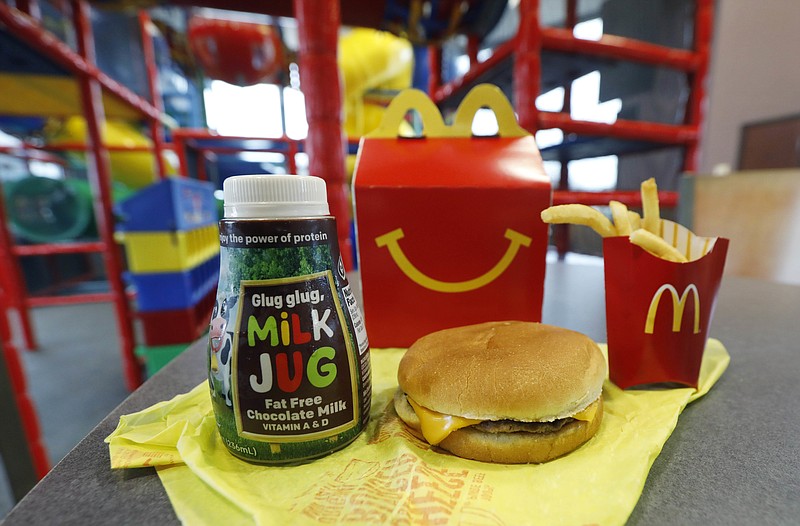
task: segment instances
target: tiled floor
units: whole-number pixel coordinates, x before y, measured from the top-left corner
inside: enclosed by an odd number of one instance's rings
[[[128,395],[122,372],[116,322],[111,305],[102,303],[70,306],[38,308],[31,311],[39,347],[35,352],[18,350],[25,368],[29,394],[37,410],[46,449],[52,466],[62,458],[104,417]],[[14,504],[4,469],[0,475],[0,517],[4,517]]]

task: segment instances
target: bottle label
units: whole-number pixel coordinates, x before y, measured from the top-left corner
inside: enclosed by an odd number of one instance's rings
[[[285,279],[241,281],[239,325],[234,344],[234,408],[238,433],[252,439],[279,442],[290,440],[328,437],[353,427],[359,416],[355,355],[346,334],[347,320],[337,297],[331,271]]]
[[[209,333],[209,382],[218,428],[224,443],[235,456],[263,463],[286,463],[317,457],[343,447],[359,434],[368,420],[371,390],[369,348],[359,308],[348,282],[339,253],[335,223],[332,218],[276,220],[243,220],[225,219],[220,222],[220,281]]]

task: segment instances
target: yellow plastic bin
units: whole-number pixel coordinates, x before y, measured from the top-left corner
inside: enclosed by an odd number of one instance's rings
[[[148,273],[181,272],[195,267],[219,253],[220,248],[217,225],[209,225],[204,227],[186,231],[158,232],[117,232],[115,236],[118,242],[124,245],[129,271],[136,273]]]

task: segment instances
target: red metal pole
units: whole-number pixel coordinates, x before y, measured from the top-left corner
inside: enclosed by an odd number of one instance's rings
[[[163,113],[163,106],[162,99],[157,86],[158,76],[152,31],[154,27],[147,11],[141,10],[138,17],[142,42],[142,52],[145,64],[150,102],[159,113]],[[166,161],[163,154],[164,148],[164,133],[160,121],[156,119],[149,119],[149,125],[151,138],[153,142],[153,151],[156,174],[159,179],[163,179],[167,174]]]
[[[26,298],[27,293],[23,274],[15,251],[21,247],[16,247],[7,226],[7,215],[5,209],[5,198],[0,187],[0,289],[4,290],[7,300],[11,305],[3,301],[2,319],[2,323],[7,322],[10,306],[17,311],[22,330],[24,343],[27,350],[33,350],[38,346],[30,318]]]
[[[340,24],[340,4],[334,1],[294,0],[294,8],[298,26],[300,77],[302,90],[305,96],[306,113],[309,129],[305,147],[309,157],[309,172],[326,180],[331,214],[336,217],[342,259],[347,269],[353,269],[353,248],[350,232],[351,213],[349,204],[345,160],[346,142],[342,126],[342,95],[337,60],[338,31]]]
[[[293,174],[297,173],[296,158],[298,151],[298,145],[296,141],[292,139],[287,138],[287,151],[286,155],[287,169],[288,173]]]
[[[647,64],[668,67],[681,71],[692,72],[700,68],[700,61],[696,54],[690,51],[666,47],[624,37],[605,35],[598,41],[593,41],[575,38],[571,29],[561,28],[538,28],[538,35],[527,35],[532,28],[528,21],[525,26],[521,23],[517,38],[506,41],[493,50],[493,54],[483,62],[473,64],[463,77],[444,84],[437,78],[436,82],[432,82],[429,89],[432,99],[438,103],[481,77],[511,55],[518,52],[520,36],[524,35],[538,39],[538,48],[620,60],[627,60]]]
[[[571,244],[570,239],[570,225],[552,225],[553,239],[559,259],[563,259],[569,250]],[[565,192],[569,192],[569,160],[565,157],[559,159],[560,163],[560,171],[559,180],[555,190]],[[574,28],[577,23],[577,0],[567,0],[566,5],[565,24],[570,33],[574,33]],[[568,79],[568,82],[563,86],[564,92],[561,112],[567,115],[571,115],[571,93],[572,79]]]
[[[208,160],[213,160],[217,155],[207,150],[198,147],[197,152],[196,172],[198,180],[207,181],[209,180],[207,171],[206,167]]]
[[[696,69],[690,76],[691,90],[687,107],[685,123],[696,130],[696,138],[688,144],[684,159],[684,171],[693,172],[697,170],[699,153],[699,137],[704,116],[705,90],[705,81],[707,76],[710,58],[713,20],[713,0],[696,0],[695,28],[694,41],[694,50],[698,65]]]
[[[287,173],[296,173],[297,169],[295,157],[299,150],[300,142],[285,135],[279,138],[255,137],[220,135],[204,129],[196,129],[182,128],[173,130],[173,148],[178,155],[180,171],[185,177],[188,173],[188,163],[187,152],[189,148],[201,152],[228,153],[236,153],[245,151],[262,152],[271,152],[284,154],[286,157]],[[231,141],[264,141],[285,143],[286,147],[250,147],[246,145],[242,147],[227,147],[216,144],[212,146],[198,144],[194,141],[204,139],[214,139],[218,142]]]
[[[609,201],[614,200],[620,201],[629,207],[641,208],[642,204],[641,191],[600,191],[596,192],[592,191],[559,191],[557,190],[553,192],[553,205],[578,203],[593,206],[603,206],[607,205]],[[671,208],[677,206],[679,197],[678,192],[670,191],[658,191],[659,205],[665,208]]]
[[[107,272],[107,276],[114,300],[113,305],[120,335],[123,371],[128,389],[134,390],[142,383],[141,370],[134,352],[134,339],[131,315],[122,278],[122,266],[119,253],[116,247],[113,230],[112,199],[110,187],[111,177],[109,155],[102,138],[101,127],[106,120],[102,100],[101,86],[97,79],[90,75],[80,75],[79,79],[84,113],[87,124],[87,139],[92,148],[90,153],[87,157],[88,175],[93,192],[95,217],[100,237],[105,246],[102,254]],[[72,0],[74,19],[80,56],[89,64],[95,64],[95,55],[89,5],[85,0]]]
[[[16,7],[28,15],[35,19],[40,20],[41,18],[41,10],[37,0],[17,0]]]
[[[13,247],[12,254],[19,256],[43,256],[57,254],[66,254],[81,253],[100,252],[105,248],[102,242],[92,242],[70,242],[46,243],[27,245],[18,245]]]
[[[428,81],[428,93],[433,98],[442,85],[442,50],[440,46],[432,45],[428,47],[429,76]]]
[[[186,136],[182,133],[184,129],[177,129],[172,131],[172,138],[173,148],[178,158],[178,171],[180,176],[185,177],[189,177],[189,170],[187,154],[186,150],[187,146]]]
[[[40,297],[29,297],[27,301],[28,306],[33,307],[39,307],[69,305],[115,301],[115,297],[113,293],[85,293],[83,294],[59,295]]]
[[[541,28],[542,47],[549,50],[571,53],[579,53],[591,56],[630,61],[666,67],[684,71],[693,71],[697,66],[697,59],[691,51],[672,48],[629,38],[609,35],[604,35],[597,41],[574,38],[573,32],[569,29],[555,28]]]
[[[10,329],[5,316],[0,316],[0,347],[2,347],[2,358],[5,362],[10,386],[14,396],[14,402],[18,409],[23,430],[29,449],[34,470],[39,479],[43,478],[49,470],[49,463],[46,451],[42,440],[38,416],[34,406],[27,393],[27,384],[23,368],[16,349],[13,344]],[[7,308],[4,291],[0,289],[0,306],[3,310]]]
[[[467,38],[467,44],[466,46],[467,56],[469,60],[470,68],[478,64],[478,57],[479,47],[480,43],[477,36],[473,35],[469,35]]]
[[[539,93],[541,77],[541,33],[539,25],[539,0],[520,0],[519,7],[520,24],[517,36],[517,45],[514,57],[513,92],[514,106],[517,112],[520,125],[533,134],[537,131],[538,112],[535,105],[535,100]]]
[[[500,45],[493,50],[493,54],[483,61],[473,65],[461,78],[455,79],[442,85],[441,72],[441,49],[431,46],[429,56],[431,75],[429,85],[429,94],[433,101],[438,104],[456,92],[475,81],[488,72],[493,71],[495,67],[514,53],[518,39],[514,38]]]
[[[686,125],[670,125],[660,123],[619,119],[612,124],[575,120],[571,119],[569,115],[564,113],[543,111],[539,112],[538,123],[539,129],[560,128],[566,133],[574,133],[582,135],[592,135],[621,138],[629,140],[648,141],[669,144],[687,144],[696,139],[697,135],[697,129]]]

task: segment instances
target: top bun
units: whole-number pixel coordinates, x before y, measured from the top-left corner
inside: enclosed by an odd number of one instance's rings
[[[413,400],[424,407],[441,413],[483,420],[550,421],[570,416],[584,409],[600,396],[607,369],[604,357],[595,342],[581,333],[541,323],[507,321],[485,323],[443,330],[422,337],[410,347],[400,362],[398,373],[399,387]]]

